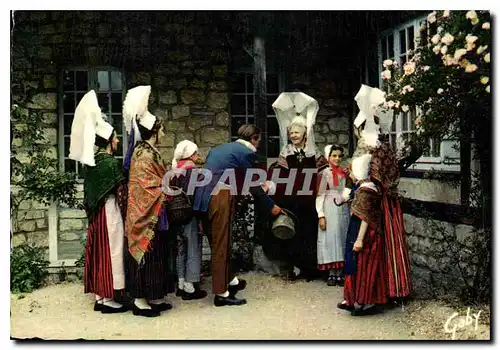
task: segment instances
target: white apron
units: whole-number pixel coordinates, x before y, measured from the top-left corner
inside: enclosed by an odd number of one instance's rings
[[[113,289],[120,290],[125,288],[125,279],[123,255],[124,243],[124,229],[122,216],[118,204],[114,195],[110,195],[107,199],[105,205],[106,219],[111,261],[113,281]]]

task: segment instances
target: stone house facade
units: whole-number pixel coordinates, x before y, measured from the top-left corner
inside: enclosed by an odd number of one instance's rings
[[[120,136],[122,148],[118,155],[122,158],[127,141],[121,118],[122,101],[128,89],[141,84],[152,85],[151,112],[164,119],[167,133],[159,148],[168,163],[171,159],[176,143],[184,139],[195,141],[205,157],[210,148],[233,139],[240,124],[255,121],[253,81],[254,63],[248,52],[248,44],[258,31],[246,17],[233,13],[149,12],[17,11],[14,15],[11,56],[11,100],[31,113],[43,114],[44,132],[63,171],[80,172],[79,165],[68,159],[72,114],[80,98],[90,89],[96,89],[103,112],[108,115]],[[315,131],[318,147],[322,150],[326,144],[338,143],[351,155],[356,145],[351,123],[357,112],[353,99],[361,83],[378,86],[380,52],[383,33],[419,16],[411,13],[392,14],[389,18],[376,14],[327,21],[316,13],[306,15],[308,22],[294,22],[289,26],[295,31],[286,37],[271,30],[265,31],[266,42],[267,150],[264,156],[270,164],[279,153],[278,125],[270,106],[280,92],[298,89],[316,98],[320,105]],[[36,203],[22,202],[20,209],[20,222],[13,237],[13,244],[35,243],[45,248],[52,267],[73,266],[82,251],[81,238],[85,236],[87,227],[85,212],[54,203],[48,207]],[[443,266],[449,266],[450,257],[435,260],[434,251],[444,245],[441,238],[414,212],[408,209],[405,215],[415,283],[422,295],[438,286],[445,291],[454,275]],[[456,205],[460,203],[459,191],[438,180],[427,180],[418,175],[425,165],[401,179],[400,190],[402,195],[411,200]],[[445,226],[461,251],[465,237],[472,235],[472,227],[439,221]],[[300,38],[316,38],[305,53]],[[280,20],[275,18],[263,26],[269,29]],[[78,183],[78,197],[83,198],[83,185]],[[28,160],[21,148],[20,161]],[[12,147],[19,147],[19,140],[13,140]],[[357,20],[357,28],[347,24]],[[209,256],[209,248],[205,246],[205,257]],[[445,170],[457,173],[457,168]],[[408,35],[408,26],[402,29]],[[470,257],[464,253],[463,260]]]

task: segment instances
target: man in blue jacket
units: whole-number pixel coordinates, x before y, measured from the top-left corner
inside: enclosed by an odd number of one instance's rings
[[[212,176],[211,180],[206,186],[195,188],[194,203],[194,210],[202,214],[204,225],[204,231],[209,239],[211,247],[212,282],[212,291],[214,296],[214,306],[239,305],[246,304],[246,300],[236,298],[236,293],[246,287],[246,281],[236,277],[232,278],[232,273],[230,269],[231,235],[231,220],[234,215],[235,195],[241,194],[243,182],[247,170],[254,167],[257,157],[256,151],[261,139],[261,131],[256,125],[246,124],[240,127],[238,131],[239,139],[234,142],[223,144],[212,149],[206,158],[205,171],[210,171]],[[275,216],[283,212],[271,199],[260,185],[249,187],[249,192],[255,198],[257,205],[262,205]],[[231,172],[233,172],[237,189],[231,181]]]

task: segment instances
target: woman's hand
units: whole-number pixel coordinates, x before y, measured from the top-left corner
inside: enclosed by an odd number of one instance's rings
[[[321,217],[320,219],[319,217],[319,226],[322,231],[325,231],[326,229],[326,219],[325,217]]]
[[[357,240],[354,242],[353,251],[356,252],[360,252],[362,250],[363,246],[363,242],[359,240]]]
[[[283,211],[283,209],[276,205],[274,205],[272,209],[271,213],[273,216],[277,216],[281,214],[287,215],[285,211]]]

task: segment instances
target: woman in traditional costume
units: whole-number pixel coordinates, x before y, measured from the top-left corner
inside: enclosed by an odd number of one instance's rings
[[[128,293],[134,298],[133,307],[134,315],[149,317],[155,317],[160,315],[160,311],[165,311],[172,307],[164,297],[174,291],[174,282],[172,257],[176,239],[168,233],[168,224],[165,208],[166,195],[162,183],[163,178],[166,173],[166,167],[157,148],[159,141],[164,135],[162,121],[147,111],[147,104],[150,92],[150,86],[139,86],[128,91],[124,104],[124,117],[126,125],[132,125],[134,132],[134,139],[130,141],[135,144],[131,158],[128,188],[128,201],[125,228],[128,240],[128,246],[130,257],[129,275],[127,286]]]
[[[378,306],[387,302],[386,280],[384,261],[384,242],[380,222],[381,217],[380,200],[380,194],[374,183],[370,181],[369,174],[371,155],[365,154],[352,159],[352,176],[356,183],[354,199],[351,205],[351,216],[347,233],[345,256],[345,272],[344,301],[338,304],[338,308],[352,311],[352,316],[359,316],[376,313],[380,311]]]
[[[94,293],[95,297],[94,310],[104,313],[117,313],[126,312],[127,308],[114,300],[116,291],[123,292],[125,285],[125,279],[123,255],[124,237],[123,219],[116,198],[120,193],[119,188],[124,184],[124,178],[119,161],[112,156],[118,146],[118,139],[112,126],[102,118],[96,94],[93,89],[83,97],[76,109],[72,126],[69,158],[80,162],[85,165],[84,174],[84,205],[89,221],[85,253],[84,284],[84,293]],[[94,155],[94,145],[98,147]]]
[[[317,101],[304,93],[298,92],[294,93],[282,93],[273,104],[280,129],[280,139],[282,147],[278,162],[269,168],[269,179],[276,184],[276,192],[273,198],[277,205],[292,212],[298,219],[295,229],[296,234],[288,241],[283,241],[273,237],[269,237],[268,250],[282,250],[282,258],[288,261],[291,269],[289,279],[305,278],[309,281],[318,276],[317,263],[317,238],[318,216],[316,209],[317,172],[325,168],[328,164],[324,156],[320,153],[315,144],[313,127],[319,107]],[[287,183],[276,183],[277,178],[289,178],[293,188],[290,194],[286,191]]]
[[[316,210],[318,214],[319,220],[317,247],[318,270],[328,272],[327,284],[330,286],[340,285],[344,285],[343,273],[345,244],[347,228],[349,221],[349,209],[347,205],[341,205],[349,199],[350,189],[346,187],[346,182],[351,181],[347,174],[347,170],[340,165],[343,155],[343,147],[336,145],[329,145],[325,147],[325,156],[329,162],[329,166],[320,173],[319,189],[316,199]]]
[[[388,279],[388,294],[390,298],[397,299],[409,296],[412,292],[412,286],[409,255],[403,217],[397,191],[400,176],[399,171],[401,162],[406,163],[406,158],[399,161],[387,142],[382,142],[379,134],[389,132],[392,121],[392,114],[379,106],[385,102],[384,91],[363,85],[355,98],[361,111],[354,123],[355,131],[360,139],[356,153],[361,154],[368,152],[372,155],[370,170],[370,178],[376,185],[381,195],[382,227],[384,234],[384,258]]]
[[[177,270],[178,286],[176,295],[181,296],[183,300],[190,300],[201,299],[207,296],[207,292],[200,289],[199,285],[201,273],[202,241],[202,237],[199,231],[199,220],[193,215],[190,221],[181,225],[172,225],[171,230],[174,231],[177,237],[177,247],[176,264]],[[172,170],[181,169],[186,172],[174,175],[170,181],[170,185],[180,189],[185,193],[188,193],[188,187],[191,180],[192,170],[196,168],[196,163],[199,158],[198,153],[198,146],[190,140],[183,140],[177,144],[172,162]],[[189,195],[190,201],[193,204],[193,195]]]

